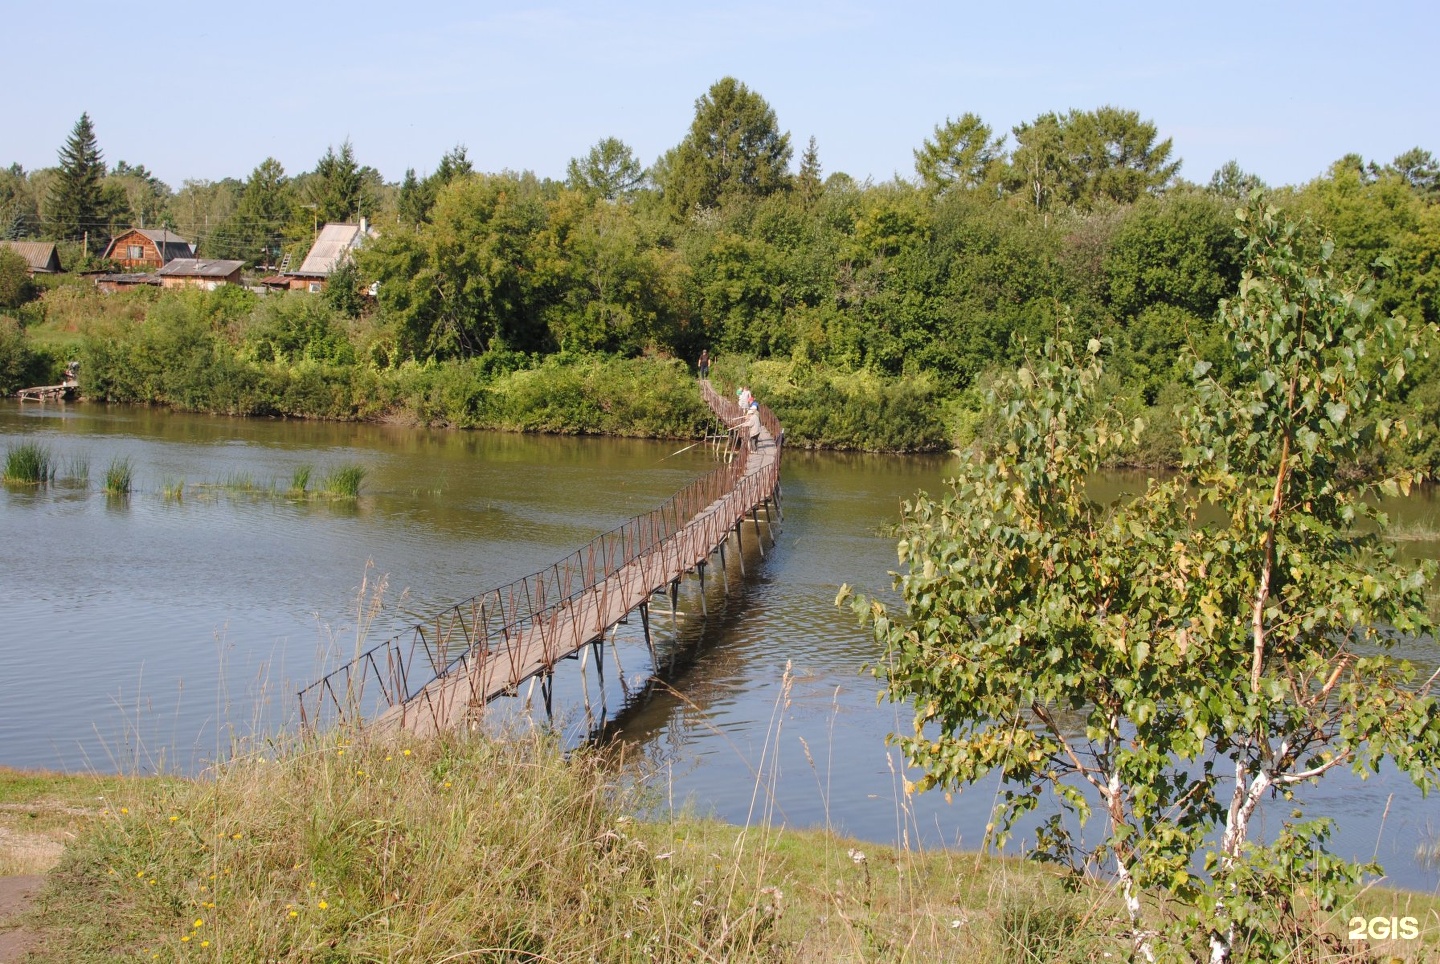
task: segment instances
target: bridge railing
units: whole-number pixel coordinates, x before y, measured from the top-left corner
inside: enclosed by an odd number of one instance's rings
[[[463,672],[491,677],[509,661],[510,679],[519,679],[521,653],[513,641],[541,638],[543,664],[550,667],[605,630],[613,579],[625,568],[638,569],[648,589],[661,589],[671,573],[688,571],[705,561],[746,513],[776,491],[779,458],[769,460],[759,473],[749,473],[750,453],[741,445],[728,462],[686,486],[656,509],[633,518],[544,569],[464,601],[373,646],[298,693],[302,725],[313,728],[338,719],[369,718],[412,699],[437,678]],[[720,397],[705,384],[706,401],[721,418],[730,421],[740,416],[738,404]],[[762,421],[777,440],[780,434],[772,413],[762,407]]]

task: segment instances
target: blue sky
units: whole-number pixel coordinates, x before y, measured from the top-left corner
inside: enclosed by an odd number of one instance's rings
[[[824,171],[880,180],[913,174],[913,149],[947,118],[974,111],[1000,133],[1043,112],[1112,105],[1137,111],[1173,140],[1183,177],[1202,182],[1231,157],[1271,184],[1303,184],[1349,151],[1383,162],[1416,145],[1440,154],[1440,93],[1435,82],[1440,20],[1434,4],[1380,0],[1372,2],[1050,3],[1011,4],[826,2],[693,4],[624,0],[608,3],[309,3],[241,6],[210,4],[123,8],[81,0],[61,5],[22,4],[7,12],[7,92],[0,110],[0,164],[48,167],[82,111],[89,111],[107,162],[143,163],[177,190],[185,179],[243,178],[268,155],[293,174],[312,168],[327,147],[351,139],[358,159],[396,182],[410,166],[424,175],[452,145],[465,144],[478,170],[527,170],[563,178],[566,162],[606,135],[620,137],[648,164],[685,136],[697,99],[718,78],[731,74],[767,99],[798,153],[815,135]]]

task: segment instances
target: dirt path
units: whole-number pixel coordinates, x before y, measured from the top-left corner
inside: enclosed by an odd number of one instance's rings
[[[45,877],[37,875],[0,877],[0,964],[12,964],[21,960],[36,940],[35,935],[22,929],[13,928],[12,920],[28,910],[43,884]]]

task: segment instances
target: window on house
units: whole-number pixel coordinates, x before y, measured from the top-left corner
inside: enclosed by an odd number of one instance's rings
[[[140,260],[144,258],[144,250],[142,245],[127,245],[127,258],[131,260]]]
[[[320,293],[323,289],[323,282],[311,281],[308,286],[309,293]]]

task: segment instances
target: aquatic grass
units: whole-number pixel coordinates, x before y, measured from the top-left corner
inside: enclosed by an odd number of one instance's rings
[[[293,470],[288,491],[293,494],[305,494],[310,484],[312,472],[312,467],[308,465],[303,465],[297,467]]]
[[[54,460],[48,447],[38,442],[22,442],[7,446],[3,475],[0,479],[7,483],[19,485],[43,485],[53,480],[55,472]]]
[[[1431,837],[1416,846],[1415,859],[1421,866],[1430,867],[1440,867],[1440,837]]]
[[[74,455],[67,459],[63,470],[60,474],[60,479],[69,484],[81,487],[88,485],[90,474],[90,462],[88,457],[83,455]]]
[[[247,473],[230,473],[217,485],[222,489],[233,492],[253,492],[258,488],[252,476]]]
[[[337,468],[326,475],[321,483],[321,488],[324,493],[332,497],[352,499],[358,497],[362,481],[366,473],[362,466],[350,465]]]
[[[183,478],[178,480],[168,479],[164,483],[162,489],[163,498],[168,501],[183,501],[185,482]]]
[[[1434,517],[1428,515],[1424,518],[1403,523],[1389,525],[1384,528],[1382,534],[1385,539],[1396,542],[1431,542],[1440,541],[1440,522]]]
[[[111,496],[127,495],[132,491],[134,480],[134,468],[132,460],[127,456],[113,458],[105,473],[104,491]]]

